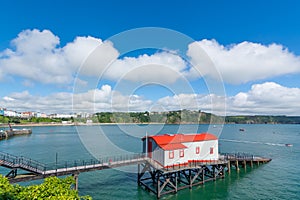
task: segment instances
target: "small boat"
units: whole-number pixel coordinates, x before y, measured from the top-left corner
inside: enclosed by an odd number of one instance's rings
[[[244,128],[240,128],[239,131],[245,131],[245,129]]]
[[[290,147],[294,146],[291,144],[285,144],[285,146]]]

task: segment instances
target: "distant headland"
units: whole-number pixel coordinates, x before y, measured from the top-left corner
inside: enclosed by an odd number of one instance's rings
[[[102,112],[86,115],[70,115],[70,117],[42,117],[34,116],[23,118],[25,117],[15,117],[0,115],[0,126],[6,126],[10,123],[16,126],[37,126],[77,125],[116,124],[175,124],[232,124],[300,124],[300,116],[279,116],[259,115],[255,115],[223,116],[218,116],[210,113],[199,111],[180,110],[176,111],[154,112],[144,111],[146,112]]]

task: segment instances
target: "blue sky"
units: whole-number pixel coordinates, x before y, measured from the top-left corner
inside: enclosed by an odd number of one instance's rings
[[[0,14],[1,33],[0,38],[0,106],[19,111],[31,110],[49,113],[60,112],[84,111],[88,112],[118,110],[128,111],[185,109],[202,110],[224,115],[249,114],[300,115],[300,45],[300,17],[298,1],[196,1],[90,1],[39,1],[30,0],[26,1],[6,1],[1,3]],[[174,48],[137,50],[124,55],[112,38],[124,31],[144,27],[158,27],[184,34],[194,41],[186,45],[180,53]],[[83,67],[85,59],[98,44],[106,48],[98,59],[112,59],[116,61],[103,76],[96,75],[99,71]],[[200,47],[208,56],[223,80],[225,94],[215,94],[206,84],[213,84],[215,76],[214,71],[208,70],[209,66],[204,66],[198,51]],[[202,75],[192,73],[192,62]],[[137,41],[128,41],[129,45],[134,46]]]

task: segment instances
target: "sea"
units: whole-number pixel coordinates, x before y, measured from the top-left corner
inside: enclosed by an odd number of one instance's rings
[[[25,127],[32,129],[32,135],[20,136],[0,141],[0,151],[20,156],[24,156],[50,165],[54,163],[77,160],[98,159],[105,157],[113,157],[142,152],[141,138],[147,135],[166,134],[211,132],[219,137],[219,153],[247,153],[272,158],[271,162],[252,168],[242,169],[238,172],[234,171],[223,179],[218,179],[190,189],[184,189],[175,194],[171,194],[161,197],[161,199],[173,199],[177,200],[198,199],[300,199],[300,125],[262,124],[258,125],[254,124],[249,125],[239,124],[214,125],[196,124],[173,125],[159,124],[140,125],[134,124],[117,124],[111,125],[69,126],[47,126]],[[140,199],[147,200],[156,199],[155,195],[137,185],[137,166],[129,166],[120,168],[81,173],[79,177],[79,195],[90,195],[94,200],[117,199]],[[19,184],[24,185],[37,184],[43,181],[39,180]],[[0,167],[0,173],[5,175],[9,170]],[[290,148],[285,144],[291,144]]]

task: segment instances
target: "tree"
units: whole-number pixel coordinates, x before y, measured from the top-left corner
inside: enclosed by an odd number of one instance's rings
[[[50,199],[60,199],[65,200],[69,199],[80,200],[89,200],[93,199],[89,196],[79,196],[77,191],[76,191],[71,188],[74,183],[74,179],[70,176],[62,179],[55,177],[49,177],[45,179],[44,183],[37,185],[33,185],[25,187],[18,185],[11,185],[8,180],[8,179],[0,175],[0,199],[15,200],[23,200]]]

